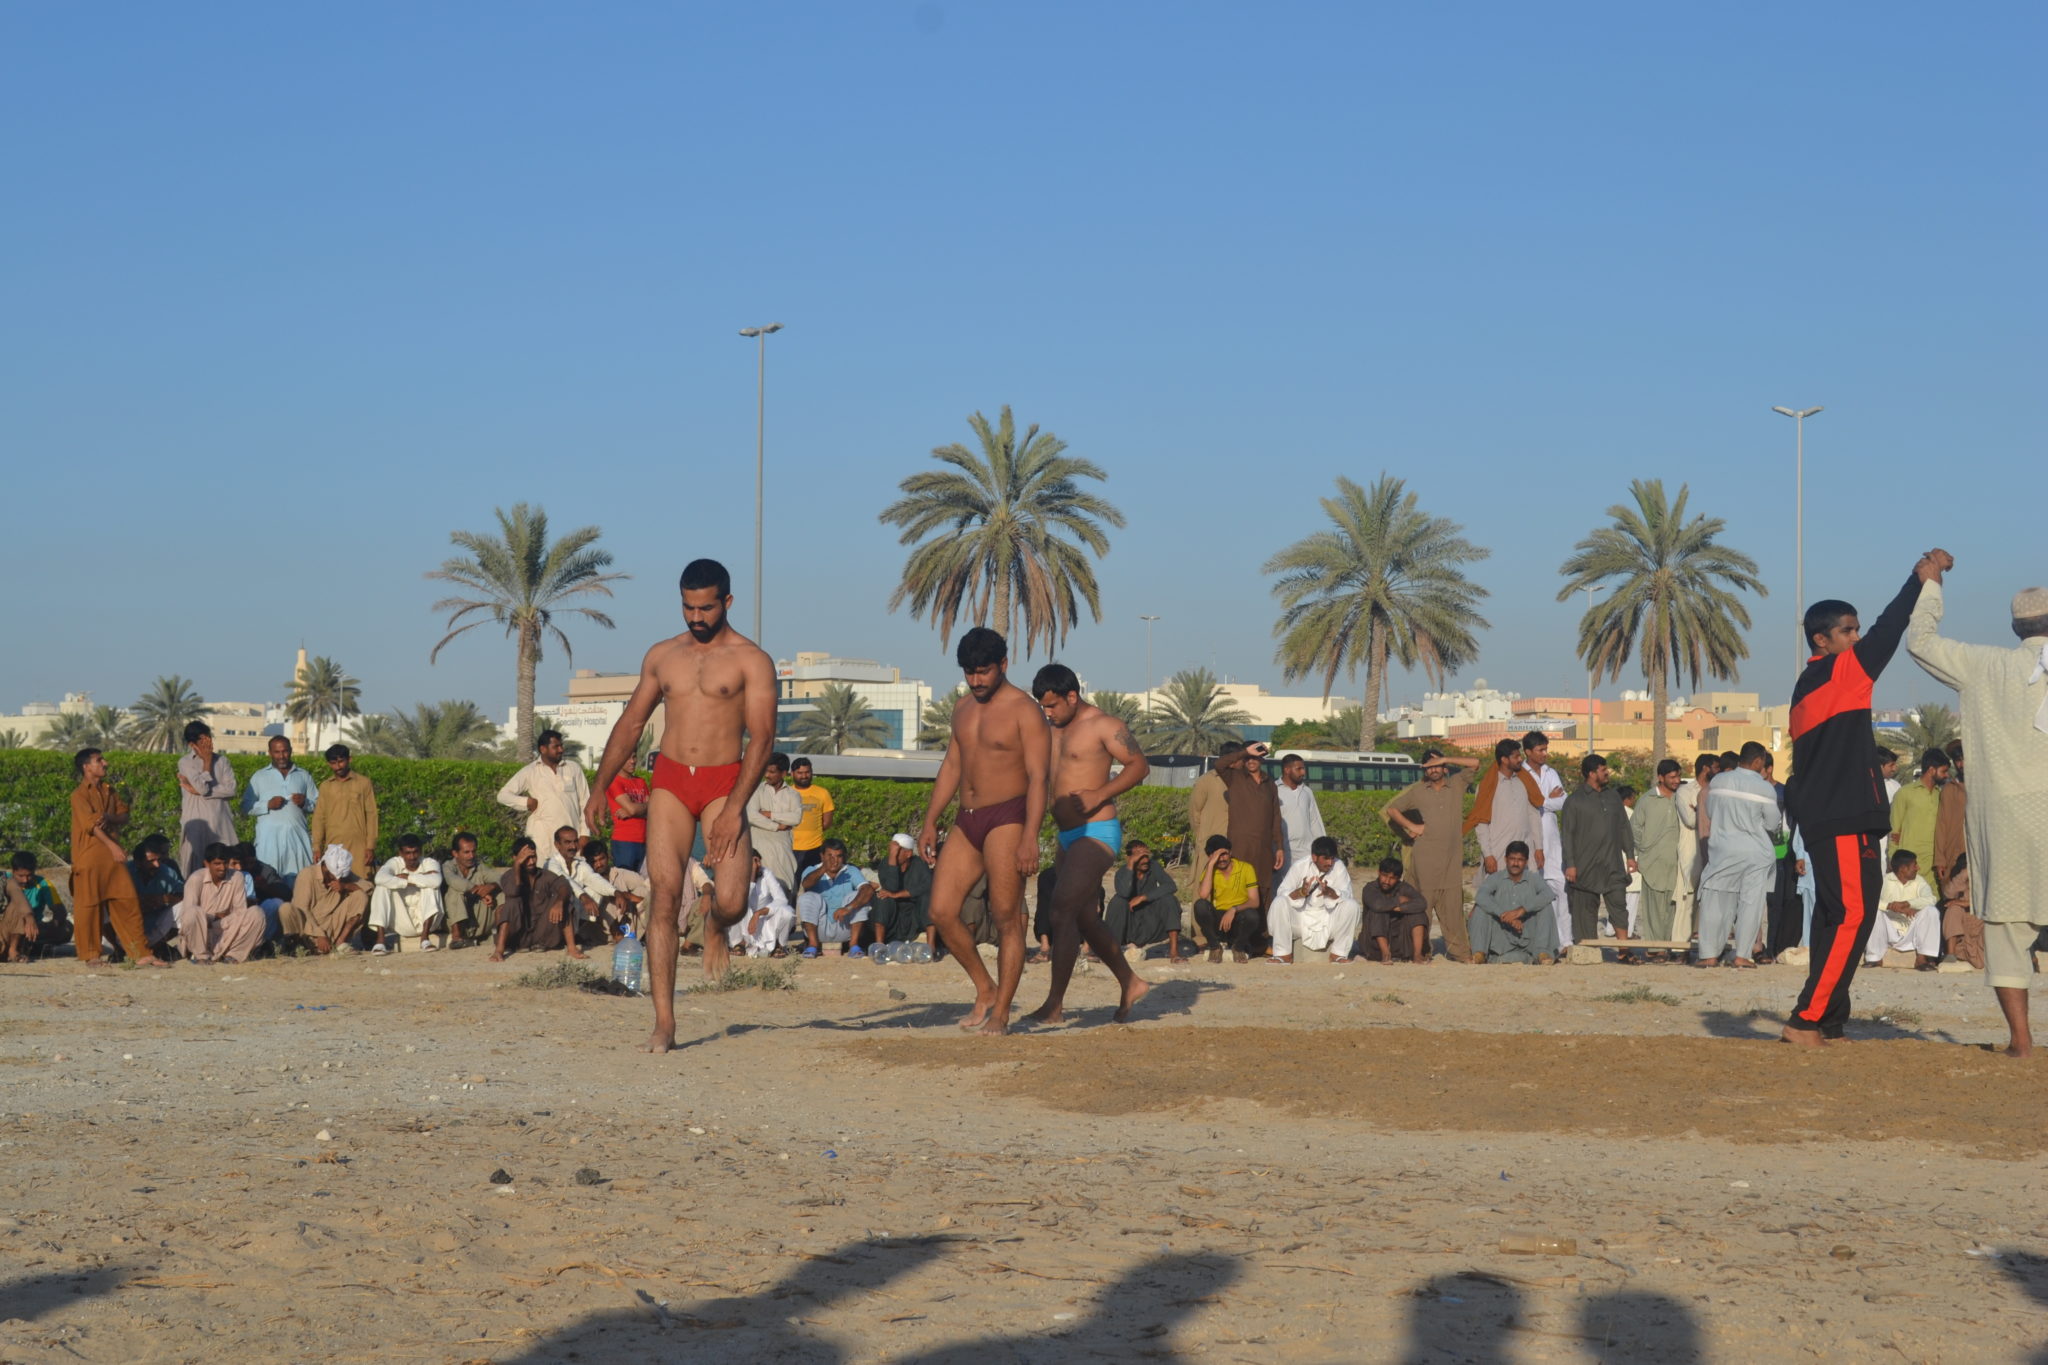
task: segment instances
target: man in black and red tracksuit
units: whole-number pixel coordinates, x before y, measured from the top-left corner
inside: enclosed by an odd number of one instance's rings
[[[1872,929],[1881,879],[1880,852],[1889,827],[1889,797],[1875,759],[1871,705],[1874,682],[1897,650],[1924,583],[1954,561],[1943,550],[1923,555],[1906,584],[1865,633],[1853,606],[1835,599],[1809,606],[1803,623],[1813,654],[1795,684],[1790,719],[1794,768],[1786,790],[1787,816],[1801,832],[1814,875],[1816,902],[1811,921],[1809,977],[1782,1035],[1785,1042],[1813,1046],[1841,1037],[1850,1011],[1850,986]]]

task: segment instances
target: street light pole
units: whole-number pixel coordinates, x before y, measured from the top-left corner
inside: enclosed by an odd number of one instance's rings
[[[1146,623],[1146,673],[1147,687],[1146,714],[1151,713],[1153,702],[1153,668],[1152,625],[1162,617],[1158,615],[1141,614],[1140,619]]]
[[[1588,703],[1587,730],[1587,755],[1594,753],[1595,730],[1596,726],[1594,693],[1597,676],[1597,667],[1589,666],[1587,699]],[[1605,585],[1589,585],[1584,589],[1588,598],[1588,616],[1593,611],[1595,594],[1605,590]]]
[[[757,340],[757,443],[753,637],[756,644],[761,645],[763,601],[765,594],[763,579],[764,480],[765,424],[765,338],[783,328],[779,322],[739,330],[741,336]]]
[[[1795,478],[1795,601],[1796,633],[1800,636],[1795,663],[1795,680],[1803,667],[1812,643],[1804,638],[1804,615],[1806,603],[1803,585],[1803,421],[1825,410],[1821,405],[1799,411],[1782,406],[1774,406],[1772,410],[1795,420],[1796,471]]]

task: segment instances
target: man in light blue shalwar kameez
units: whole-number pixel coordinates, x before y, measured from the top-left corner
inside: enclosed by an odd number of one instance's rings
[[[294,765],[290,740],[278,735],[269,741],[270,765],[253,774],[244,785],[243,812],[256,814],[254,842],[259,860],[271,866],[287,883],[314,860],[309,834],[309,817],[317,803],[317,786],[310,774]]]

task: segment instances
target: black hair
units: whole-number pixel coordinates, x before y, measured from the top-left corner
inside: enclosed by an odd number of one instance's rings
[[[511,853],[514,859],[522,848],[533,848],[537,854],[537,843],[532,837],[523,835],[514,840],[511,849]]]
[[[461,844],[466,840],[473,844],[479,843],[476,834],[466,830],[456,832],[450,843],[451,850]]]
[[[791,768],[791,758],[786,752],[772,752],[768,761],[768,766],[776,767],[786,772]]]
[[[1402,875],[1405,869],[1401,858],[1389,856],[1379,862],[1378,871],[1383,874],[1390,874],[1398,877]]]
[[[1959,737],[1950,740],[1941,747],[1951,759],[1959,762],[1964,758],[1963,743]]]
[[[1932,747],[1924,751],[1920,761],[1920,771],[1924,772],[1952,766],[1951,759],[1945,750],[1937,747]]]
[[[1522,747],[1520,741],[1510,738],[1504,738],[1495,745],[1494,754],[1496,763],[1521,751]]]
[[[790,765],[790,770],[797,766],[801,766],[807,768],[814,768],[811,758],[805,755],[799,754]]]
[[[1002,635],[987,626],[976,626],[964,633],[956,647],[956,662],[963,671],[980,670],[1003,663],[1007,656],[1007,644]]]
[[[1080,692],[1079,680],[1071,668],[1058,662],[1051,662],[1040,668],[1034,677],[1031,693],[1034,700],[1051,693],[1061,697]]]
[[[1880,744],[1875,751],[1874,760],[1879,767],[1899,762],[1898,753]]]
[[[722,600],[730,595],[730,575],[724,565],[718,561],[706,557],[690,561],[684,568],[679,579],[679,592],[707,589],[715,589],[718,597]]]
[[[202,737],[211,737],[213,733],[210,727],[204,721],[193,720],[184,727],[183,734],[183,742],[190,746]]]
[[[1546,746],[1549,742],[1548,737],[1541,731],[1532,730],[1524,735],[1519,742],[1524,749]]]
[[[401,850],[408,849],[421,849],[425,846],[422,837],[416,833],[408,833],[399,837],[396,843],[396,847]]]
[[[1588,753],[1582,760],[1581,765],[1582,777],[1589,777],[1601,768],[1608,766],[1607,761],[1601,756],[1596,753]]]
[[[1681,764],[1676,760],[1669,757],[1657,763],[1656,773],[1659,777],[1671,773],[1682,773],[1683,769]]]
[[[1149,845],[1143,839],[1133,838],[1125,842],[1123,851],[1126,857],[1140,849],[1149,849]]]
[[[1719,767],[1719,760],[1717,756],[1712,754],[1700,754],[1694,762],[1694,777],[1700,776]]]
[[[352,756],[348,745],[337,743],[328,747],[324,752],[324,759],[330,762],[349,760]]]
[[[74,772],[76,777],[82,779],[84,767],[93,757],[100,756],[103,752],[100,748],[89,747],[78,750],[74,756]]]
[[[253,842],[243,841],[233,846],[233,854],[247,864],[252,864],[259,861]]]
[[[134,847],[137,854],[149,851],[156,851],[162,856],[168,856],[170,848],[170,842],[167,836],[161,833],[155,833],[145,837]]]
[[[557,828],[551,837],[551,843],[558,843],[560,834],[567,831],[573,835],[579,833],[574,826],[566,824]]]
[[[1890,855],[1889,862],[1890,871],[1895,875],[1908,863],[1918,863],[1918,854],[1911,850],[1903,848],[1899,848]]]
[[[1738,756],[1738,764],[1761,762],[1769,763],[1772,759],[1769,748],[1757,741],[1749,741],[1744,744]]]
[[[846,846],[842,840],[836,837],[828,837],[820,845],[820,850],[834,850],[843,855],[847,852]]]
[[[34,855],[27,851],[17,851],[12,855],[11,866],[13,870],[36,872],[38,867],[37,861]]]
[[[2015,635],[2022,640],[2048,635],[2048,615],[2020,618],[2014,618],[2011,623]]]
[[[1618,796],[1624,804],[1631,799],[1639,796],[1637,791],[1633,786],[1622,784],[1617,787]]]
[[[1336,838],[1327,835],[1317,837],[1312,841],[1310,851],[1312,856],[1329,857],[1333,859],[1337,858],[1339,854],[1339,848]]]
[[[608,841],[600,838],[591,837],[585,839],[581,851],[583,856],[587,859],[598,853],[602,853],[606,856],[610,857],[610,849]]]
[[[1814,637],[1832,631],[1844,617],[1857,615],[1857,609],[1850,603],[1837,599],[1826,599],[1810,605],[1804,614],[1802,626],[1805,644],[1809,647],[1814,647]]]
[[[1283,769],[1289,764],[1297,762],[1307,764],[1300,754],[1291,752],[1281,756],[1278,761],[1278,766]]]
[[[1205,855],[1214,853],[1220,850],[1230,850],[1231,842],[1226,834],[1217,834],[1211,836],[1206,842],[1204,849]]]
[[[1218,758],[1227,758],[1244,751],[1247,747],[1244,742],[1237,740],[1230,740],[1220,745],[1218,751]]]
[[[535,737],[535,745],[537,749],[546,744],[551,740],[559,742],[564,738],[561,732],[556,729],[550,728],[542,731]]]
[[[208,844],[204,849],[202,856],[204,861],[211,862],[216,860],[225,861],[229,859],[232,852],[226,844],[217,841]]]
[[[1717,758],[1722,771],[1729,771],[1741,765],[1741,756],[1739,752],[1733,749],[1722,752]]]
[[[1512,856],[1518,852],[1526,859],[1530,856],[1530,851],[1526,841],[1516,840],[1509,843],[1503,851],[1503,857]]]

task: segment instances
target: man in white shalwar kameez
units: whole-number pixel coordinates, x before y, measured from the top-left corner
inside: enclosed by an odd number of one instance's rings
[[[1909,952],[1918,955],[1917,969],[1933,971],[1940,955],[1942,918],[1932,886],[1919,873],[1919,861],[1911,850],[1898,849],[1889,856],[1889,868],[1878,898],[1878,916],[1866,948],[1865,963],[1873,965],[1882,963],[1888,951]]]
[[[1531,731],[1522,738],[1525,768],[1536,781],[1541,797],[1541,875],[1553,891],[1555,905],[1561,909],[1568,904],[1559,816],[1567,796],[1559,774],[1547,764],[1550,742],[1543,732]],[[1554,916],[1560,951],[1571,946],[1573,937],[1569,914],[1559,913]]]
[[[778,878],[765,867],[760,851],[755,849],[746,913],[729,929],[729,945],[749,957],[766,957],[782,952],[796,921],[795,912]]]
[[[1965,833],[1973,909],[1984,921],[1986,973],[2012,1034],[2007,1054],[2021,1058],[2033,1052],[2027,999],[2033,976],[2032,945],[2048,921],[2048,750],[2048,588],[2026,588],[2012,599],[2012,626],[2021,643],[2016,647],[1967,645],[1943,638],[1937,631],[1944,609],[1941,571],[1924,585],[1906,632],[1907,651],[1932,677],[1959,692],[1961,737],[1970,761],[1970,794]]]
[[[436,947],[428,934],[441,921],[443,910],[441,895],[443,881],[438,861],[424,856],[421,837],[408,833],[398,841],[398,855],[381,866],[374,877],[369,924],[378,936],[371,952],[380,954],[402,946],[406,936],[416,937],[419,951],[432,951]]]

